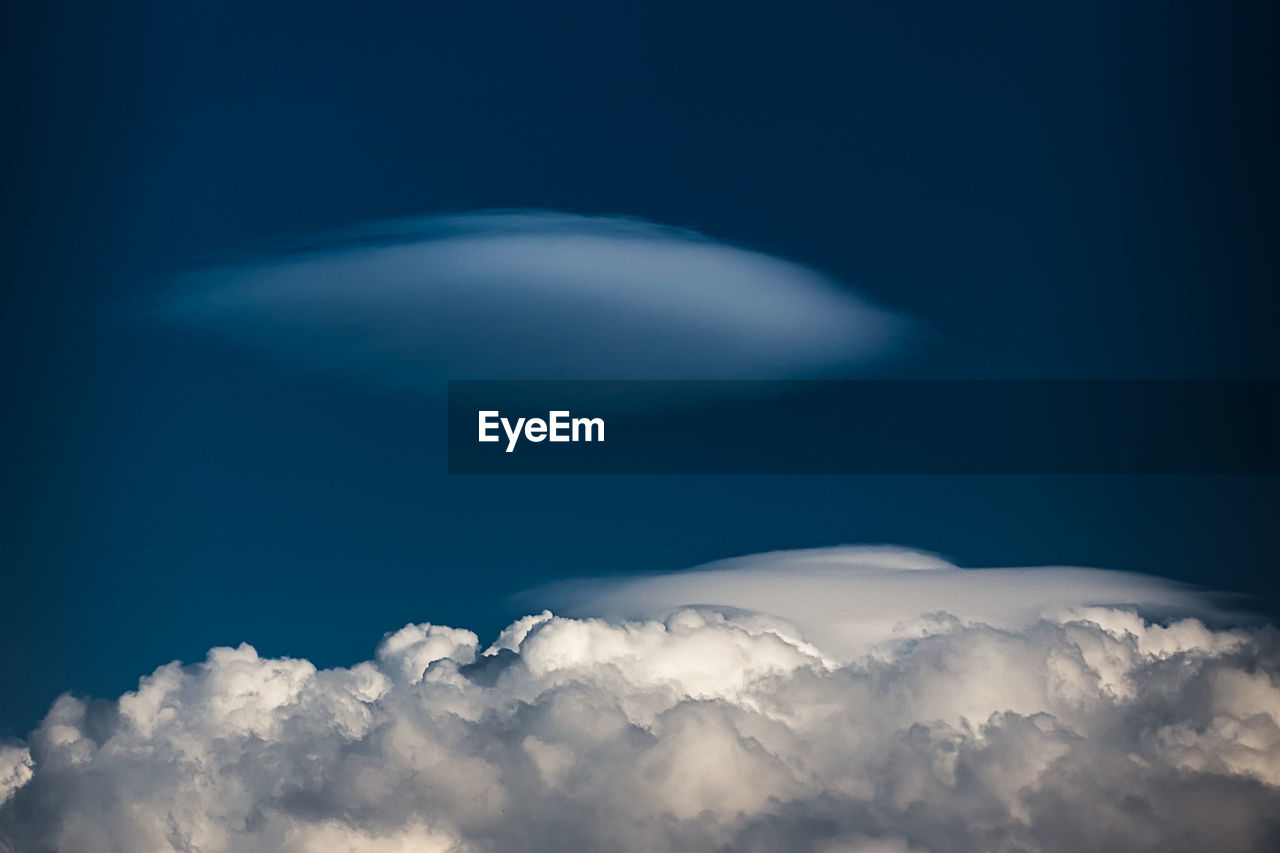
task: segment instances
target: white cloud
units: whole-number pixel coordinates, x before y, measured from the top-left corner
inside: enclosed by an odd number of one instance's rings
[[[529,595],[571,615],[584,614],[614,618],[662,618],[675,607],[704,603],[770,614],[790,623],[825,650],[845,659],[892,639],[904,639],[932,629],[920,618],[932,613],[1009,629],[1021,629],[1057,608],[1074,608],[1091,604],[1132,605],[1148,613],[1214,616],[1220,613],[1203,592],[1166,579],[1132,573],[1072,567],[962,569],[933,554],[892,546],[844,546],[764,553],[719,561],[686,571],[621,579],[569,581],[552,585]]]
[[[386,636],[372,661],[347,669],[319,670],[304,660],[262,659],[249,647],[213,650],[200,665],[162,667],[114,703],[61,697],[24,748],[0,749],[0,782],[16,789],[0,809],[0,851],[246,851],[794,850],[916,853],[920,851],[1269,850],[1280,835],[1280,638],[1272,628],[1214,629],[1190,617],[1159,625],[1098,599],[1105,587],[1001,626],[926,614],[858,653],[832,653],[774,616],[731,609],[679,608],[659,622],[535,615],[516,622],[485,650],[472,632],[415,624]],[[960,572],[923,555],[895,550],[876,563],[867,551],[857,556],[862,572]],[[795,554],[817,574],[831,553]],[[835,595],[849,579],[838,573],[828,580]]]
[[[910,322],[853,294],[847,287],[808,267],[678,230],[627,219],[531,211],[436,217],[387,223],[249,263],[229,264],[185,275],[161,304],[161,315],[186,327],[203,329],[301,361],[392,386],[436,389],[444,379],[661,379],[782,378],[811,375],[884,355],[902,344]]]
[[[32,764],[29,752],[24,748],[10,744],[0,744],[0,805],[7,801],[12,794],[28,782],[32,775]]]

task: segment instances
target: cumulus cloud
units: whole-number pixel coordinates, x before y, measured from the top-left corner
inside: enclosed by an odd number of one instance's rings
[[[790,261],[711,240],[699,234],[629,219],[529,211],[432,217],[383,223],[293,247],[260,260],[218,266],[185,275],[162,301],[159,314],[182,327],[206,330],[298,360],[391,386],[436,389],[444,379],[767,379],[816,375],[888,354],[901,344],[911,325],[905,318],[876,306],[822,273]]]
[[[163,666],[113,703],[61,697],[24,747],[0,753],[0,776],[14,789],[0,810],[0,851],[505,851],[538,850],[955,851],[1272,850],[1280,831],[1280,638],[1271,627],[1212,628],[1191,617],[1153,624],[1132,607],[1057,603],[1010,628],[933,612],[854,655],[832,653],[775,615],[701,606],[678,608],[659,621],[531,614],[514,623],[486,648],[471,631],[412,624],[385,637],[371,662],[321,671],[305,660],[260,658],[251,647],[213,649],[202,664]],[[897,552],[902,571],[939,571],[925,555]]]
[[[17,790],[27,783],[32,775],[32,764],[30,755],[27,749],[13,744],[0,744],[0,804],[4,803]]]

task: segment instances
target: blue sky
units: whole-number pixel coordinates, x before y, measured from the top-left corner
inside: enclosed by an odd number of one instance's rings
[[[1273,526],[1280,495],[1275,479],[1255,477],[896,477],[625,478],[568,478],[449,478],[424,426],[433,416],[429,400],[375,389],[142,317],[138,308],[190,269],[269,252],[277,240],[390,219],[496,208],[640,217],[795,261],[928,328],[930,335],[884,373],[941,377],[1208,378],[1276,377],[1275,107],[1267,42],[1274,11],[1244,4],[1214,10],[1163,4],[1072,3],[1055,10],[1008,5],[921,10],[821,4],[760,9],[652,4],[620,11],[603,4],[393,4],[369,11],[346,4],[137,4],[14,8],[4,60],[30,84],[9,88],[4,377],[10,436],[4,445],[4,595],[0,597],[0,736],[24,735],[61,690],[113,696],[165,660],[199,658],[210,645],[252,640],[264,654],[304,654],[323,666],[363,660],[384,630],[414,619],[467,625],[487,637],[516,613],[504,596],[563,577],[672,570],[745,553],[846,543],[900,543],[940,553],[961,566],[1068,564],[1143,571],[1275,599]]]

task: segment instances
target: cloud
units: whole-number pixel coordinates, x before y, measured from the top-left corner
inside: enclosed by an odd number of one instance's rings
[[[601,615],[611,618],[661,618],[673,609],[690,604],[709,604],[771,614],[784,620],[828,651],[847,659],[889,639],[906,637],[921,629],[919,619],[934,612],[1007,629],[1021,629],[1052,610],[1092,604],[1129,605],[1160,617],[1176,614],[1215,618],[1226,615],[1203,591],[1163,578],[1125,572],[1069,567],[962,569],[931,553],[891,546],[842,546],[766,553],[724,560],[681,572],[625,578],[575,580],[553,584],[527,595],[569,614]]]
[[[0,851],[506,851],[539,850],[952,851],[1271,850],[1280,833],[1280,635],[1266,627],[1212,628],[1192,617],[1154,624],[1127,607],[1055,604],[1011,628],[931,613],[853,657],[834,654],[771,615],[705,607],[679,608],[660,621],[531,615],[512,624],[486,649],[471,631],[415,624],[385,636],[373,660],[345,669],[319,670],[305,660],[260,658],[250,646],[214,649],[200,664],[163,666],[114,703],[61,697],[24,747],[0,753],[0,777],[16,787],[0,810]],[[926,555],[897,551],[881,555],[901,572],[953,572]]]
[[[12,794],[28,782],[32,775],[32,765],[30,755],[27,749],[11,744],[0,744],[0,805],[7,801]]]
[[[387,386],[436,389],[444,379],[767,379],[817,375],[885,356],[901,346],[912,325],[906,318],[876,306],[833,279],[803,265],[715,241],[694,233],[629,219],[530,211],[432,217],[379,224],[289,248],[263,259],[214,267],[185,275],[161,300],[157,313],[167,321]]]

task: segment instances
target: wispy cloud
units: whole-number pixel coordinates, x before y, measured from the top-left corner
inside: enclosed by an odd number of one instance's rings
[[[529,211],[433,217],[378,224],[291,246],[260,259],[218,266],[187,274],[161,300],[159,315],[183,326],[211,331],[240,343],[267,348],[289,358],[393,387],[437,388],[443,379],[516,378],[782,378],[811,375],[852,367],[893,353],[909,335],[912,322],[855,294],[850,288],[809,267],[679,230],[628,219]]]

